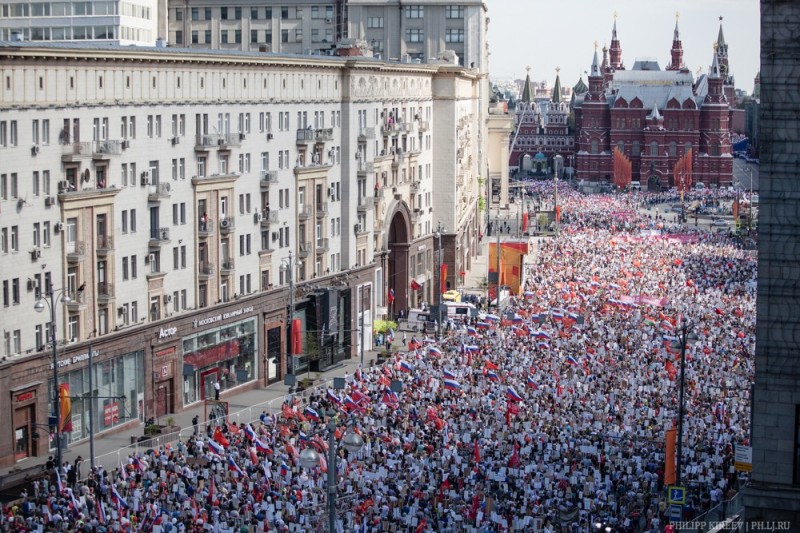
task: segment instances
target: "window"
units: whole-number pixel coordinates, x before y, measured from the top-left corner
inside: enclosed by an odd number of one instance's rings
[[[650,149],[649,154],[651,157],[654,156],[658,156],[659,154],[659,145],[657,141],[652,141],[650,144]]]
[[[199,8],[191,8],[191,19],[192,21],[196,21],[200,20],[199,15]]]
[[[591,143],[591,153],[594,154],[598,154],[599,152],[599,144],[598,140],[592,140]]]
[[[130,255],[130,269],[131,279],[136,279],[138,275],[137,268],[137,257],[136,255],[132,255],[131,257]]]
[[[122,210],[121,213],[121,232],[124,234],[128,232],[128,211],[126,210]]]
[[[130,232],[135,234],[136,230],[136,210],[131,208],[130,213]]]
[[[20,279],[15,277],[12,281],[12,304],[16,305],[20,304]]]
[[[10,234],[11,236],[10,242],[11,246],[11,252],[19,252],[19,241],[18,226],[12,226]]]
[[[641,150],[639,141],[634,141],[632,142],[632,146],[631,155],[634,157],[639,157],[641,154]]]
[[[445,34],[445,42],[452,43],[464,43],[464,29],[460,28],[447,28]]]
[[[422,29],[411,28],[406,30],[406,38],[407,42],[414,43],[422,43],[424,38],[424,33]]]
[[[384,26],[384,18],[382,17],[368,17],[367,22],[367,27],[370,28],[383,28]]]
[[[40,176],[39,171],[34,171],[32,175],[32,191],[35,196],[40,196]]]
[[[424,6],[416,5],[406,6],[405,11],[406,18],[424,18]]]
[[[128,280],[129,278],[129,261],[128,257],[123,257],[122,260],[122,279],[124,280]]]
[[[454,6],[446,6],[445,9],[446,19],[460,19],[464,18],[464,6]]]
[[[50,221],[44,221],[42,227],[42,246],[50,246]]]
[[[677,144],[675,141],[671,141],[669,145],[669,156],[672,157],[676,157],[677,155]]]
[[[289,41],[289,30],[285,29],[281,29],[281,42],[284,43],[288,43]]]
[[[257,7],[251,7],[250,14],[250,18],[253,20],[258,20],[259,18],[259,8]]]

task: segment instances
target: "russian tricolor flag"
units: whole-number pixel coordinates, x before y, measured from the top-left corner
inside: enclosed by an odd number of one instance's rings
[[[359,409],[360,407],[358,403],[349,395],[348,395],[346,396],[345,397],[345,404],[347,408],[352,409]]]
[[[538,387],[535,380],[534,380],[532,376],[528,376],[527,379],[527,386],[535,390],[539,388]]]
[[[455,377],[456,377],[454,373],[450,371],[445,369],[444,371],[443,369],[443,377],[446,379],[455,379]]]
[[[468,345],[466,346],[465,347],[465,351],[475,353],[479,351],[479,347],[476,345]]]
[[[507,398],[512,401],[518,402],[523,400],[523,399],[513,386],[509,386],[507,389],[506,394]]]
[[[568,356],[566,360],[566,363],[573,366],[579,366],[579,364],[577,360],[572,356]]]
[[[500,381],[498,374],[491,370],[488,370],[486,373],[487,378],[491,381]]]
[[[306,407],[303,414],[308,418],[314,421],[318,421],[320,420],[320,416],[319,415],[312,407],[308,406],[309,407]]]
[[[327,391],[327,395],[328,399],[329,399],[336,404],[341,404],[342,400],[332,389],[328,389]]]
[[[112,501],[117,505],[118,509],[120,508],[129,509],[129,506],[126,500],[121,496],[112,484],[112,495],[111,493]]]
[[[250,424],[249,423],[244,426],[244,430],[247,437],[250,441],[253,441],[257,440],[257,436],[254,430]]]
[[[440,349],[434,346],[430,346],[428,349],[428,354],[431,355],[438,356],[442,356],[442,353]]]
[[[524,318],[518,315],[515,315],[512,320],[513,323],[522,323]]]
[[[541,341],[537,343],[537,347],[541,349],[549,349],[550,347],[548,343],[543,341]]]
[[[270,454],[272,453],[272,451],[267,444],[267,443],[260,439],[256,439],[254,442],[257,451]]]
[[[223,446],[214,440],[212,439],[208,441],[208,445],[210,449],[210,450],[219,455],[220,455],[224,454],[225,450]]]
[[[461,387],[460,383],[452,379],[445,379],[444,382],[444,387],[449,390],[457,391],[461,391]]]
[[[284,461],[283,463],[282,461],[280,468],[280,474],[283,478],[284,477],[289,474],[289,468]]]
[[[406,372],[411,372],[415,369],[414,368],[412,364],[405,360],[401,360],[399,366],[399,370]]]
[[[478,334],[477,329],[471,326],[468,326],[467,329],[467,333],[470,335],[476,335]]]
[[[241,470],[241,469],[234,460],[233,457],[229,457],[228,460],[228,467],[229,471],[234,472],[238,474],[243,477],[247,477],[244,471]]]
[[[550,339],[551,337],[547,332],[540,330],[536,332],[535,336],[538,338]]]

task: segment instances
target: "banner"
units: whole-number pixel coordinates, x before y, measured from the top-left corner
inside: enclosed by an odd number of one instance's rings
[[[302,321],[299,319],[293,319],[292,326],[291,355],[301,355],[303,352],[303,330]]]
[[[674,485],[676,481],[676,428],[666,430],[666,444],[664,484],[667,485]]]
[[[442,263],[440,267],[440,291],[443,295],[446,291],[447,293],[447,288],[446,284],[448,267],[446,263]]]
[[[59,385],[60,406],[59,421],[59,432],[72,432],[71,399],[69,389],[69,384],[65,383]]]

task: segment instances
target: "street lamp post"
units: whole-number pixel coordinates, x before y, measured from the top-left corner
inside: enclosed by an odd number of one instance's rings
[[[332,533],[336,531],[336,523],[337,479],[336,459],[338,452],[338,447],[334,436],[336,429],[336,413],[333,409],[326,413],[328,420],[328,454],[327,486],[328,530]],[[320,457],[318,452],[312,447],[306,447],[300,452],[299,459],[301,465],[308,470],[318,467]],[[342,446],[351,453],[356,453],[363,447],[364,442],[361,436],[349,430],[342,440]]]
[[[696,334],[692,331],[693,325],[689,323],[685,323],[678,329],[678,340],[677,344],[680,349],[680,368],[679,399],[677,449],[676,472],[676,485],[681,487],[682,452],[683,442],[684,410],[685,378],[685,362],[687,345],[692,344],[697,340]]]
[[[293,319],[295,302],[294,301],[295,294],[294,287],[294,267],[303,263],[294,260],[290,249],[288,256],[288,260],[283,258],[281,268],[288,275],[289,289],[288,332],[289,334],[289,350],[286,350],[289,354],[287,369],[287,374],[295,374],[295,364],[292,342],[293,344]]]
[[[440,220],[437,224],[436,236],[438,241],[438,255],[439,277],[437,317],[438,317],[437,330],[436,334],[438,340],[441,335],[442,316],[443,298],[443,282],[441,274],[443,262],[442,233],[444,230]]]
[[[50,312],[51,334],[53,377],[54,401],[55,436],[57,469],[62,466],[61,419],[61,399],[59,387],[59,383],[57,353],[57,347],[55,293],[62,292],[62,302],[69,303],[73,300],[65,293],[64,289],[56,290],[50,289],[44,297],[40,297],[34,305],[34,310],[41,313],[47,305]]]

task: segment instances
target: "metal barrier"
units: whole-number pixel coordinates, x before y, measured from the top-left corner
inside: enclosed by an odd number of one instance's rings
[[[188,426],[180,431],[163,435],[155,435],[150,438],[136,442],[112,452],[95,457],[96,464],[100,464],[107,470],[112,470],[122,463],[123,459],[134,453],[151,449],[155,449],[181,441],[185,442],[195,434],[195,426]],[[289,400],[300,399],[300,407],[303,407],[314,393],[322,391],[331,386],[332,380],[327,378],[325,381],[300,392],[286,394],[268,401],[262,402],[233,413],[228,413],[228,422],[237,422],[237,425],[253,422],[259,419],[262,412],[269,414],[280,414],[283,403]],[[205,423],[198,424],[198,434],[201,427],[205,427]]]
[[[742,492],[740,492],[728,500],[723,501],[702,514],[692,518],[690,521],[684,522],[684,527],[680,528],[681,533],[707,533],[718,531],[721,525],[725,531],[736,531],[736,518],[741,516],[744,511]],[[722,524],[731,519],[731,524]]]

